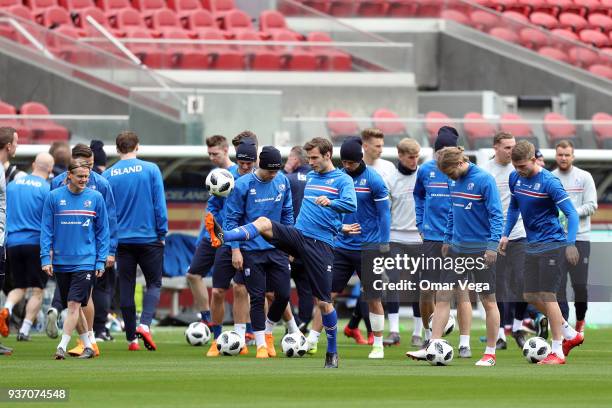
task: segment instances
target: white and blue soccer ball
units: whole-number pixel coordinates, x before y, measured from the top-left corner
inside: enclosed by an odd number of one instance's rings
[[[445,340],[441,339],[437,339],[430,342],[430,343],[426,350],[426,359],[431,365],[436,366],[444,366],[448,365],[452,362],[454,354],[453,347]]]
[[[223,355],[230,356],[234,356],[239,354],[242,349],[245,345],[243,338],[237,332],[233,331],[225,331],[216,339],[218,351]]]
[[[551,352],[551,348],[547,341],[541,337],[532,337],[526,341],[523,347],[523,355],[528,362],[535,364],[541,361]]]
[[[220,197],[226,197],[230,194],[234,187],[234,178],[232,174],[226,169],[216,168],[211,171],[206,178],[205,182],[205,186],[208,192],[213,195]]]
[[[288,357],[301,357],[305,355],[308,349],[308,345],[306,337],[302,333],[298,331],[299,332],[289,333],[284,336],[281,341],[281,347],[284,354]]]
[[[445,337],[450,334],[454,330],[455,324],[455,319],[453,315],[449,313],[449,318],[447,322],[443,333],[442,336]],[[432,313],[429,320],[429,327],[431,330],[432,326],[433,318],[433,313]]]
[[[185,336],[187,343],[193,346],[201,346],[209,342],[211,337],[211,333],[209,328],[206,324],[199,322],[194,322],[189,325],[185,331]]]

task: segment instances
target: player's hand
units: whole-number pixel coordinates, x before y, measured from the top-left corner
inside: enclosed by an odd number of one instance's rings
[[[379,252],[382,253],[388,253],[390,250],[390,244],[388,243],[383,243],[379,245]]]
[[[505,256],[506,256],[506,251],[508,243],[508,237],[504,236],[503,235],[498,245],[498,251],[500,255]]]
[[[243,268],[243,257],[241,253],[240,249],[232,249],[232,265],[235,269],[240,270],[244,269]]]
[[[95,274],[97,278],[101,278],[104,275],[105,271],[104,269],[99,269],[101,270],[96,270],[96,273]]]
[[[45,265],[41,267],[44,273],[45,272],[49,277],[53,276],[53,269],[52,265]]]
[[[289,255],[288,258],[289,262],[292,263],[294,262],[295,259],[296,258],[291,255]]]
[[[106,268],[113,268],[115,264],[115,256],[111,255],[108,255],[107,259],[105,264]]]
[[[320,196],[315,199],[315,204],[322,206],[329,206],[331,203],[331,201],[328,197],[324,196]]]
[[[486,265],[489,266],[493,265],[496,262],[497,258],[497,252],[496,252],[492,250],[486,250],[484,254],[484,260]]]
[[[362,233],[361,232],[361,228],[360,224],[356,223],[352,224],[343,224],[342,227],[342,232],[346,234],[354,235]]]
[[[450,245],[448,244],[443,244],[441,250],[442,257],[445,258],[447,257],[450,249]]]
[[[569,263],[573,266],[577,265],[579,261],[579,253],[575,245],[571,245],[566,247],[566,258]]]

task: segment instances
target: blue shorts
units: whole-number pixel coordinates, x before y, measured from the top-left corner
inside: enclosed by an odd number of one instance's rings
[[[58,272],[54,273],[62,302],[65,309],[69,301],[80,303],[82,307],[87,306],[95,278],[95,271],[79,271],[77,272]]]
[[[565,272],[564,267],[564,259],[565,247],[541,253],[526,253],[525,261],[524,280],[524,293],[545,292],[558,293],[562,279]]]
[[[312,291],[313,296],[322,301],[331,303],[332,273],[332,267],[334,259],[333,247],[325,242],[304,236],[301,232],[294,227],[281,224],[271,220],[273,237],[268,240],[272,245],[296,258],[300,258],[303,262],[305,271],[308,277]]]
[[[278,291],[286,292],[290,292],[290,284],[291,274],[288,257],[284,252],[276,249],[259,251],[242,251],[244,267],[243,275],[246,285],[249,290],[256,287],[261,294]]]
[[[232,257],[231,248],[227,246],[222,246],[216,250],[214,262],[214,268],[212,276],[213,288],[224,289],[228,289],[232,280],[233,280],[235,284],[245,284],[244,279],[243,272],[235,269],[232,264]]]
[[[486,295],[495,294],[496,290],[496,265],[494,264],[484,268],[484,263],[480,264],[475,259],[482,258],[485,252],[473,253],[456,253],[450,250],[448,255],[453,258],[455,267],[451,269],[444,269],[441,274],[440,279],[440,283],[455,283],[454,289],[460,289],[459,282],[473,283],[477,285],[477,294],[482,295]]]
[[[202,239],[197,247],[188,270],[187,273],[195,275],[199,275],[203,277],[208,276],[212,269],[215,261],[216,248],[213,248],[209,240],[207,239]]]
[[[361,278],[361,268],[362,266],[361,251],[344,249],[342,248],[334,248],[334,260],[332,270],[333,274],[332,285],[332,293],[341,293],[346,287],[350,279],[354,273],[357,273],[358,277]]]
[[[420,272],[420,280],[426,280],[430,282],[439,282],[441,275],[442,271],[440,262],[435,262],[432,260],[438,258],[443,259],[442,255],[441,250],[443,243],[442,241],[433,241],[425,240],[422,245],[422,251],[425,257],[432,259],[427,263],[427,267],[422,268]]]

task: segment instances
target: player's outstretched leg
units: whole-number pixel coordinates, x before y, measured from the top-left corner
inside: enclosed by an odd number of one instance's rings
[[[332,303],[330,303],[319,301],[319,306],[321,310],[322,323],[326,333],[327,339],[327,350],[324,368],[338,368],[337,338],[337,315]]]

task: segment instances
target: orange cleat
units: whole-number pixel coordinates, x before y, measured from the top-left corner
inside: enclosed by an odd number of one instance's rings
[[[92,348],[94,352],[95,357],[99,357],[100,355],[99,347],[98,347],[97,343],[92,343]]]
[[[209,349],[206,354],[207,357],[217,357],[220,355],[219,351],[217,347],[217,344],[215,340],[213,340]]]
[[[205,217],[205,227],[208,232],[210,236],[211,241],[211,245],[213,248],[217,248],[223,245],[223,232],[222,228],[215,219],[212,213],[208,212]]]
[[[239,354],[240,355],[248,355],[249,353],[248,346],[245,345],[241,350]]]
[[[358,328],[352,329],[347,326],[349,325],[345,326],[344,331],[345,336],[350,337],[348,338],[353,338],[357,344],[368,344],[368,342],[363,338],[361,333],[359,329]]]
[[[268,350],[266,346],[261,346],[257,348],[256,358],[270,358]]]
[[[276,357],[276,353],[274,343],[274,338],[272,334],[271,333],[269,334],[265,334],[266,347],[268,352],[269,357]]]
[[[156,351],[157,349],[156,345],[153,340],[151,333],[140,326],[136,329],[136,334],[139,338],[143,340],[146,349],[150,351]]]
[[[568,356],[570,352],[573,348],[581,345],[584,341],[584,334],[580,332],[578,332],[576,336],[573,338],[569,340],[563,340],[562,345],[563,352],[566,357]]]
[[[539,365],[563,365],[565,364],[565,360],[563,357],[563,359],[557,356],[556,354],[551,352],[543,360],[537,363]]]
[[[374,336],[373,332],[368,332],[368,345],[373,345],[374,343]]]
[[[72,348],[73,349],[68,350],[68,354],[71,356],[75,357],[79,356],[83,353],[85,346],[84,348],[84,343],[79,339],[78,341],[77,339],[77,343],[76,347]]]
[[[140,351],[140,347],[138,342],[130,342],[128,348],[129,351]]]
[[[7,337],[9,334],[9,322],[10,314],[8,308],[2,308],[0,311],[0,333],[3,337]]]
[[[576,325],[575,330],[579,332],[584,332],[585,322],[585,320],[580,320],[576,322]]]

